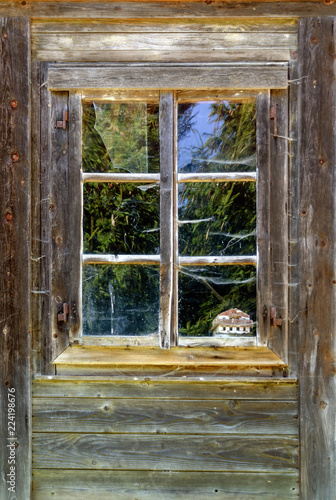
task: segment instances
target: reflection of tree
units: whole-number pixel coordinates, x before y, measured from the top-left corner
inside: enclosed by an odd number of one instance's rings
[[[255,236],[246,236],[255,232],[255,185],[251,183],[206,183],[182,183],[179,188],[179,217],[180,221],[206,219],[205,221],[180,225],[179,252],[184,255],[232,255],[255,254]],[[84,185],[84,253],[137,254],[157,254],[159,243],[159,193],[156,187],[126,184],[90,183]],[[158,290],[159,276],[157,266],[83,266],[83,321],[85,334],[120,334],[137,335],[152,333],[158,329]],[[96,111],[92,104],[83,105],[83,170],[89,172],[139,172],[148,167],[149,172],[159,172],[159,147],[158,106],[147,104],[146,133],[143,129],[145,121],[140,111],[133,121],[125,104],[111,114],[111,105],[98,108],[104,111],[98,128],[96,124]],[[180,274],[179,288],[180,332],[189,335],[208,335],[212,321],[219,312],[236,306],[255,317],[255,270],[244,266],[206,266],[200,269],[189,267]],[[186,172],[246,171],[255,169],[255,104],[212,103],[210,117],[214,125],[214,131],[204,142],[193,148],[191,161],[180,170]],[[179,138],[191,133],[196,122],[195,105],[187,103],[182,105],[178,123]],[[103,141],[102,135],[105,129],[109,132]]]
[[[157,186],[122,183],[89,183],[84,185],[84,211],[83,215],[84,253],[133,254],[155,254],[159,252],[159,190]],[[83,170],[89,172],[159,172],[159,143],[158,106],[154,104],[136,103],[118,103],[120,104],[84,105],[83,114]],[[156,267],[112,265],[83,266],[83,330],[86,334],[97,335],[116,334],[141,335],[158,331],[158,303],[159,273]]]
[[[247,255],[256,253],[256,191],[255,184],[251,182],[239,183],[185,183],[179,185],[179,253],[187,255]],[[249,267],[239,266],[218,268],[204,267],[199,274],[197,270],[193,273],[181,271],[179,281],[179,314],[180,332],[187,335],[207,335],[211,327],[212,321],[216,315],[226,309],[237,307],[248,313],[255,319],[255,291],[254,270]],[[213,124],[213,132],[204,143],[193,147],[191,151],[191,161],[183,167],[183,171],[211,172],[254,170],[255,154],[255,105],[250,103],[241,104],[225,102],[212,103],[209,118]],[[182,223],[190,219],[191,223]]]

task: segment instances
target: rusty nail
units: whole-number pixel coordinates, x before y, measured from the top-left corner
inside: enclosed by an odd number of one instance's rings
[[[321,245],[323,248],[326,244],[326,242],[325,241],[321,241]]]
[[[7,33],[4,33],[3,37],[4,37],[6,40],[8,36]]]
[[[14,162],[17,162],[19,160],[19,156],[18,153],[12,153],[11,158]]]
[[[9,212],[7,212],[6,215],[6,219],[7,221],[11,221],[13,217],[11,213]]]
[[[16,108],[18,103],[17,102],[16,100],[11,100],[10,103],[12,108],[14,109]]]
[[[313,44],[317,44],[318,42],[318,37],[313,37],[311,40],[311,41]]]

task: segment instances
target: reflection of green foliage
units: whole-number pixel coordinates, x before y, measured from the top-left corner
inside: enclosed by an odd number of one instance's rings
[[[181,255],[247,255],[256,253],[256,241],[254,236],[256,228],[256,188],[253,182],[237,183],[207,183],[181,183],[179,190],[179,219],[182,223],[179,228],[179,250]],[[256,303],[255,270],[248,266],[225,266],[218,268],[208,267],[180,272],[179,283],[179,319],[180,333],[184,335],[199,336],[208,335],[214,319],[219,313],[231,308],[238,308],[249,314],[255,320]],[[255,127],[256,108],[254,103],[231,103],[225,101],[212,104],[209,119],[214,125],[214,131],[205,142],[193,147],[191,162],[182,169],[186,172],[246,171],[255,170],[256,138]],[[192,116],[194,104],[190,104],[187,109],[188,117]],[[202,222],[183,224],[184,220],[203,220]],[[213,274],[217,277],[213,283]],[[192,123],[187,131],[192,130]]]
[[[255,268],[251,266],[209,266],[201,268],[183,268],[180,273],[179,278],[179,330],[182,335],[199,336],[208,336],[213,321],[218,314],[228,309],[237,307],[250,315],[251,319],[255,320],[256,298]]]
[[[84,185],[84,253],[137,254],[159,254],[159,190],[158,186],[123,184],[92,183]]]
[[[159,138],[158,105],[139,102],[132,102],[128,103],[88,103],[83,106],[83,170],[87,172],[124,172],[143,173],[147,172],[154,173],[159,171]]]
[[[88,265],[83,268],[83,333],[89,335],[144,335],[150,333],[158,332],[159,298],[159,269],[155,266],[113,265]]]

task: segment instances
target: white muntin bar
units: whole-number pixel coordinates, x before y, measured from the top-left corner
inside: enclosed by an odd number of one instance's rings
[[[89,182],[94,182],[123,183],[159,183],[160,179],[160,174],[126,173],[82,173],[82,182],[86,183]]]
[[[234,172],[225,172],[221,173],[198,173],[182,174],[178,174],[178,183],[195,182],[256,182],[257,178],[256,172],[240,172],[242,173]]]
[[[251,256],[207,256],[185,257],[179,257],[179,265],[182,266],[211,265],[252,265],[257,266],[257,256]]]
[[[156,265],[160,264],[160,255],[113,255],[91,254],[84,254],[82,257],[82,263],[86,265],[91,264],[129,264],[142,265]]]

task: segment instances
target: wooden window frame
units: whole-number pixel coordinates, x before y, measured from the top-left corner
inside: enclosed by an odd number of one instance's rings
[[[49,300],[48,318],[46,330],[53,339],[65,338],[53,352],[52,359],[56,356],[70,343],[79,343],[81,332],[81,294],[79,290],[81,264],[75,256],[82,244],[81,231],[81,216],[78,212],[78,201],[81,196],[81,108],[83,99],[106,99],[113,91],[120,97],[126,90],[140,97],[145,90],[149,97],[161,94],[161,105],[168,106],[171,118],[160,124],[161,172],[173,172],[174,152],[164,153],[173,143],[174,103],[173,90],[190,97],[199,91],[212,93],[220,88],[220,95],[241,97],[255,95],[257,99],[257,155],[264,168],[258,170],[259,193],[257,203],[258,262],[264,264],[258,266],[257,283],[257,315],[258,326],[257,345],[271,347],[286,363],[288,338],[287,313],[287,245],[288,241],[287,230],[287,140],[288,131],[287,63],[159,64],[80,64],[45,63],[43,84],[47,86],[42,93],[42,109],[49,117],[51,124],[59,120],[62,111],[66,106],[69,111],[69,130],[52,130],[52,124],[45,132],[45,154],[52,163],[52,147],[62,147],[62,140],[55,137],[63,133],[68,144],[68,171],[64,173],[68,187],[69,196],[66,204],[57,202],[58,210],[72,214],[67,223],[67,228],[61,228],[70,251],[68,262],[64,269],[60,267],[64,260],[58,251],[53,252],[56,243],[63,240],[58,227],[54,235],[52,228],[50,234],[53,244],[48,246],[49,263],[55,272],[49,273],[49,289],[53,288],[50,274],[56,284],[52,297],[60,290],[63,296],[57,295],[57,300]],[[173,289],[176,285],[176,273],[174,269],[172,231],[163,235],[170,243],[160,256],[169,270],[161,288],[166,310],[176,306]],[[177,345],[176,328],[171,326],[171,313],[160,316],[161,341],[160,346],[166,348]],[[61,325],[56,319],[62,302],[70,303],[69,321]],[[55,200],[61,188],[60,181],[51,175],[48,186],[51,191],[51,198]],[[190,339],[183,339],[178,345],[217,345],[213,338],[207,342]],[[117,345],[139,345],[140,338],[120,337],[116,339]],[[270,315],[271,307],[275,307],[280,324],[271,326]],[[277,108],[277,131],[270,119],[270,107]],[[158,345],[158,339],[141,337],[141,345]],[[83,336],[84,344],[101,343],[101,339],[88,339]],[[83,257],[88,262],[99,262],[100,256]],[[172,191],[172,175],[167,175],[168,188]],[[172,208],[161,206],[161,213],[167,214]],[[176,214],[169,212],[170,226]],[[106,343],[115,346],[115,340],[110,338]],[[97,174],[85,174],[86,181]]]

